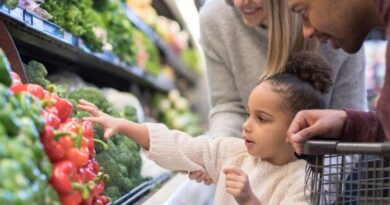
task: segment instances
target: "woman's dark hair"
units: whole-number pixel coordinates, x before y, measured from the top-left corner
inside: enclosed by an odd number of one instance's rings
[[[290,111],[292,115],[295,115],[298,111],[308,109],[321,109],[325,108],[325,103],[323,99],[324,98],[323,94],[327,93],[332,84],[332,71],[330,67],[321,56],[312,52],[299,52],[291,54],[285,65],[283,72],[262,80],[262,82],[268,82],[272,85],[271,88],[274,92],[280,93],[285,99],[283,106],[286,110]]]

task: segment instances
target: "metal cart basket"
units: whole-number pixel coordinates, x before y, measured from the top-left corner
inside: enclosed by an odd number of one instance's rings
[[[343,143],[336,141],[321,141],[314,140],[306,142],[303,146],[308,163],[306,168],[305,185],[305,196],[310,200],[310,204],[319,205],[386,205],[390,205],[390,143]]]

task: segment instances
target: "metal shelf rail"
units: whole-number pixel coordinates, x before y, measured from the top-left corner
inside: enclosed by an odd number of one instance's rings
[[[171,173],[166,173],[159,176],[153,179],[148,180],[139,185],[132,190],[128,193],[113,202],[108,204],[109,205],[126,205],[133,204],[146,195],[150,192],[153,188],[162,184],[172,177],[173,174],[170,172]]]

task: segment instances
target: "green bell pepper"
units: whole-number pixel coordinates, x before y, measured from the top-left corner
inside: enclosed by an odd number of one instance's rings
[[[18,134],[21,126],[21,122],[20,121],[17,117],[15,111],[10,104],[8,104],[0,110],[0,123],[4,125],[6,128],[7,132],[9,136],[14,136]]]
[[[7,59],[3,51],[0,48],[0,84],[3,84],[8,87],[12,84],[12,79],[10,75],[11,69]]]

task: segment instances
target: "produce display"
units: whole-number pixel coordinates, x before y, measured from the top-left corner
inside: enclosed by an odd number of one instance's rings
[[[198,54],[195,49],[191,48],[189,45],[189,33],[181,29],[179,24],[175,21],[158,15],[154,8],[152,6],[152,0],[127,0],[126,2],[129,8],[130,8],[142,19],[153,28],[162,40],[167,43],[170,48],[181,58],[188,68],[192,69],[195,73],[200,74],[202,73],[200,69],[199,62],[199,58]]]
[[[92,123],[87,121],[83,121],[70,117],[73,110],[73,105],[65,99],[58,96],[56,93],[47,91],[39,85],[33,84],[22,84],[19,77],[13,73],[13,81],[10,90],[15,96],[26,96],[24,102],[25,109],[29,111],[37,104],[42,106],[36,108],[40,118],[29,117],[32,121],[43,122],[39,127],[40,135],[37,134],[38,143],[42,143],[43,149],[51,163],[53,168],[49,182],[54,188],[57,193],[61,204],[86,204],[94,205],[108,203],[108,198],[103,195],[106,180],[108,176],[102,173],[99,165],[95,158],[95,143],[102,144],[104,148],[108,146],[100,140],[94,138],[93,127]],[[32,128],[28,127],[29,132],[34,133]],[[13,127],[8,124],[7,127]]]
[[[96,51],[101,51],[103,44],[102,38],[99,37],[93,30],[101,26],[96,20],[99,14],[93,9],[93,0],[79,0],[81,1],[69,0],[65,1],[61,0],[45,0],[41,7],[46,10],[52,17],[53,22],[54,22],[66,30],[77,36],[82,37],[86,44],[91,50]]]
[[[192,113],[190,103],[175,90],[166,95],[159,93],[155,95],[154,87],[148,85],[145,95],[140,99],[128,92],[123,92],[110,88],[100,88],[83,80],[79,75],[86,76],[76,68],[79,64],[73,59],[67,62],[67,58],[63,59],[45,60],[43,56],[36,58],[50,64],[58,74],[50,76],[44,64],[34,60],[30,61],[34,56],[28,54],[30,47],[18,47],[24,66],[27,82],[23,82],[17,73],[13,72],[3,52],[0,47],[0,177],[0,204],[15,205],[29,204],[36,205],[103,205],[114,201],[131,191],[147,179],[141,175],[142,160],[140,154],[140,147],[126,136],[119,133],[108,139],[104,139],[104,128],[82,119],[91,115],[76,108],[80,98],[92,102],[101,110],[111,116],[125,118],[132,121],[141,122],[147,120],[163,122],[172,128],[182,130],[194,136],[201,133],[198,117]],[[11,18],[10,22],[23,20],[14,18],[16,14],[30,15],[34,12],[38,17],[33,15],[32,27],[27,26],[25,31],[32,29],[41,30],[55,39],[62,40],[72,48],[118,65],[128,64],[132,71],[133,66],[144,70],[149,76],[141,72],[133,72],[137,75],[135,90],[138,94],[138,82],[141,89],[144,85],[138,78],[175,81],[176,73],[170,66],[176,68],[175,59],[164,59],[164,54],[171,53],[159,48],[152,38],[136,28],[127,17],[128,10],[123,8],[125,0],[0,0],[0,6],[5,18]],[[196,70],[199,66],[197,52],[189,48],[188,33],[180,29],[179,23],[158,16],[152,7],[147,7],[148,12],[154,13],[147,22],[185,65]],[[151,0],[138,0],[139,5],[151,5]],[[7,26],[20,27],[25,25],[6,22]],[[68,40],[69,33],[76,37],[71,44]],[[67,69],[55,68],[56,60],[63,61],[57,64]],[[65,31],[64,35],[54,35],[58,30]],[[151,97],[153,98],[150,105],[143,103]],[[47,24],[47,19],[60,27]],[[40,38],[41,32],[33,32],[35,36]],[[129,6],[137,1],[126,0]],[[44,19],[43,27],[39,26],[41,22],[40,17]],[[148,116],[151,109],[154,116]],[[38,41],[47,41],[46,37]],[[25,35],[33,35],[27,31]],[[144,115],[144,108],[148,115]]]
[[[57,193],[49,184],[49,180],[52,175],[52,166],[46,154],[40,141],[40,133],[44,130],[45,124],[44,119],[40,113],[43,107],[41,102],[28,93],[16,93],[10,89],[12,81],[10,74],[10,68],[8,63],[4,56],[4,54],[0,49],[0,104],[1,108],[0,115],[0,176],[2,176],[0,183],[0,204],[14,205],[21,204],[35,204],[40,205],[59,204]]]
[[[95,156],[96,153],[96,160],[100,165],[105,174],[110,177],[105,183],[104,193],[113,200],[118,198],[128,192],[145,180],[140,174],[141,165],[141,159],[139,155],[139,146],[123,135],[118,134],[107,141],[108,150],[103,143],[95,144],[95,149],[89,151]],[[89,101],[98,106],[101,110],[114,116],[126,118],[133,121],[138,121],[137,116],[136,109],[131,106],[125,106],[119,111],[108,101],[102,91],[95,87],[81,87],[69,92],[65,89],[65,91],[57,92],[58,94],[69,102],[68,106],[70,106],[74,109],[67,109],[67,113],[75,120],[70,123],[73,123],[82,120],[83,117],[90,116],[89,113],[77,109],[77,102],[81,99]],[[34,81],[42,86],[47,85],[52,86],[53,84],[46,79],[47,71],[44,65],[36,61],[30,61],[25,70],[29,81]],[[93,134],[95,140],[102,141],[104,132],[102,128],[97,125],[93,126],[82,121],[84,125],[88,125],[88,135]],[[60,84],[56,86],[66,88],[68,85]],[[38,72],[28,72],[35,69]],[[73,125],[65,125],[66,128]]]
[[[132,189],[145,180],[143,178],[140,174],[141,165],[141,159],[139,155],[139,146],[125,136],[118,134],[107,140],[108,148],[106,151],[101,145],[96,145],[96,160],[100,163],[103,168],[105,173],[110,177],[106,184],[106,188],[105,193],[114,200],[118,198]],[[102,92],[98,89],[93,87],[85,87],[74,91],[69,94],[68,98],[75,102],[76,102],[80,99],[84,99],[93,103],[101,110],[113,116],[121,117],[125,117],[136,122],[136,112],[131,108],[125,108],[122,113],[115,110],[112,106],[106,99]],[[95,138],[100,139],[104,139],[104,130],[99,126],[95,125],[94,128]],[[79,111],[75,109],[73,114],[78,118],[90,115],[83,111]]]

